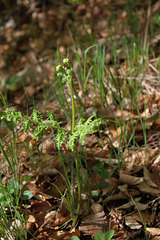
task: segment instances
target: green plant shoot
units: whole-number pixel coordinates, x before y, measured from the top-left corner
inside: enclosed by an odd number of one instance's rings
[[[58,65],[56,68],[57,76],[61,78],[64,83],[68,82],[69,83],[72,106],[71,131],[67,131],[61,127],[61,123],[55,117],[53,113],[47,111],[47,118],[44,122],[42,116],[38,110],[34,109],[31,116],[27,117],[19,111],[17,113],[14,109],[10,111],[7,107],[5,111],[0,111],[0,119],[3,120],[3,119],[14,123],[12,124],[17,124],[21,121],[23,124],[23,130],[26,135],[31,128],[33,131],[33,139],[40,138],[45,132],[49,128],[53,128],[56,132],[55,141],[58,149],[60,150],[62,143],[66,140],[68,146],[70,150],[74,153],[75,157],[76,172],[78,184],[78,202],[76,211],[73,217],[73,222],[72,227],[74,227],[78,219],[81,201],[81,184],[79,170],[78,154],[77,149],[77,145],[78,141],[84,144],[86,135],[92,133],[96,131],[100,125],[102,121],[99,117],[97,120],[95,115],[89,117],[86,121],[81,118],[75,127],[75,106],[73,90],[73,83],[72,79],[74,74],[72,62],[66,57],[63,61],[63,65]]]

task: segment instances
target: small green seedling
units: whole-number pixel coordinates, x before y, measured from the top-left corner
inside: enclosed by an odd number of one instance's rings
[[[112,239],[112,238],[114,234],[114,230],[113,229],[108,231],[104,234],[101,232],[96,232],[95,237],[94,235],[95,240],[108,240]]]
[[[24,200],[28,200],[32,198],[33,196],[32,192],[28,190],[24,191],[22,191],[22,189],[23,185],[19,183],[19,181],[18,179],[14,179],[7,182],[7,184],[5,188],[2,183],[0,186],[0,205],[4,206],[12,204],[15,205],[17,205],[20,199]]]
[[[103,233],[98,231],[98,232],[95,233],[94,239],[97,240],[111,240],[114,234],[114,230],[113,229],[108,231],[104,234]],[[72,236],[70,240],[81,240],[76,236]]]
[[[79,237],[78,237],[74,235],[73,235],[70,240],[80,240]]]

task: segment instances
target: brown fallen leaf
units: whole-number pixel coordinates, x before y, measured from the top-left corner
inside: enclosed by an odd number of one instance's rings
[[[30,211],[34,213],[40,213],[49,211],[52,207],[52,206],[48,201],[44,201],[40,202],[41,201],[36,201],[32,203],[31,206]]]
[[[69,204],[64,200],[60,207],[60,209],[58,209],[55,220],[53,224],[54,227],[55,225],[55,227],[63,224],[72,218],[71,215],[71,214],[67,208],[70,207],[66,205]]]
[[[146,193],[153,195],[157,195],[156,196],[160,194],[160,190],[157,189],[149,186],[146,182],[141,182],[143,183],[138,184],[138,187],[141,192]]]
[[[148,204],[146,202],[146,204],[139,202],[137,202],[137,206],[135,206],[135,210],[136,209],[140,211],[143,211],[147,209],[148,208]]]
[[[116,208],[117,210],[122,209],[128,209],[136,205],[134,203],[132,200],[130,201],[129,202],[122,205]],[[133,200],[137,203],[136,204],[141,200],[141,197],[137,198],[136,198]]]
[[[118,189],[127,196],[129,196],[128,190],[128,186],[129,185],[126,184],[118,186]]]
[[[87,199],[81,199],[81,206],[79,214],[81,218],[82,217],[83,218],[85,216],[89,214],[90,208],[90,201]]]
[[[94,214],[98,213],[103,211],[104,209],[102,205],[98,203],[93,203],[91,206],[91,208]]]
[[[149,148],[151,149],[140,148],[140,149],[136,151],[134,150],[126,151],[125,156],[126,154],[125,161],[125,166],[126,168],[129,172],[132,171],[135,173],[141,170],[143,165],[150,165],[155,158],[159,153],[159,152],[158,148],[153,149]]]
[[[112,178],[108,179],[108,187],[107,187],[102,190],[102,196],[104,196],[108,194],[109,193],[118,186],[118,179],[114,178],[116,177],[110,177]]]
[[[105,213],[104,211],[100,212],[95,214],[93,214],[86,216],[84,219],[83,218],[79,227],[79,230],[86,233],[88,235],[94,236],[97,231],[106,232],[107,228],[107,225]]]
[[[106,200],[105,198],[103,202],[106,203],[111,202],[109,201],[114,201],[123,199],[127,199],[128,197],[129,196],[125,196],[122,192],[118,192],[120,193],[110,196],[106,197]]]
[[[142,211],[139,209],[141,212],[141,217],[138,212],[138,211],[130,215],[133,217],[133,218],[143,225],[144,223],[145,222],[148,227],[152,226],[152,225],[154,222],[155,218],[155,214],[153,212],[151,215],[150,210],[148,206],[147,207],[144,211],[143,209]],[[138,202],[137,206],[139,204]]]
[[[148,185],[152,187],[157,188],[157,185],[153,182],[151,173],[150,172],[145,165],[144,167],[143,165],[144,179],[147,183]]]
[[[121,170],[120,172],[120,176],[119,181],[126,184],[131,185],[137,185],[143,182],[144,181],[142,177],[139,177],[131,176],[122,172]]]
[[[160,229],[158,228],[146,228],[147,232],[149,232],[151,236],[160,236]]]
[[[32,234],[36,231],[36,227],[39,227],[37,226],[39,225],[36,226],[36,219],[33,215],[29,215],[27,219],[27,230],[30,236]]]
[[[131,229],[136,229],[136,230],[141,228],[142,226],[143,225],[137,222],[139,221],[136,221],[132,216],[129,216],[125,217],[125,225],[126,225]]]

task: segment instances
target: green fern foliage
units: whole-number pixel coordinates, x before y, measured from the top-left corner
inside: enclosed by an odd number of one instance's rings
[[[71,135],[67,144],[70,150],[71,149],[73,152],[74,148],[75,142],[78,138],[79,136],[79,140],[81,143],[85,143],[85,139],[86,135],[90,134],[96,131],[101,123],[103,121],[100,118],[92,120],[95,116],[94,114],[93,116],[89,117],[86,122],[84,119],[80,119],[80,120],[77,124],[75,128],[74,133]]]
[[[60,150],[61,146],[64,142],[65,138],[66,140],[67,135],[63,129],[58,129],[57,134],[55,137],[55,141],[58,149]]]
[[[96,115],[91,116],[86,120],[81,118],[75,127],[75,104],[73,88],[73,83],[72,79],[74,74],[72,62],[67,57],[63,61],[63,65],[58,65],[56,68],[57,77],[62,80],[63,83],[68,82],[70,90],[72,108],[71,131],[68,131],[62,128],[61,123],[55,117],[53,113],[47,111],[47,117],[44,121],[42,114],[37,110],[35,108],[30,116],[26,116],[20,112],[16,112],[15,109],[11,110],[7,107],[5,111],[0,111],[0,119],[6,122],[8,121],[14,123],[13,127],[20,122],[22,124],[24,133],[27,134],[31,128],[32,129],[33,135],[33,139],[37,139],[43,136],[44,132],[53,129],[53,133],[54,137],[58,150],[62,150],[61,149],[62,144],[66,141],[67,145],[70,150],[74,152],[74,156],[76,172],[78,183],[78,204],[76,209],[72,212],[73,218],[72,227],[74,227],[76,223],[78,218],[81,205],[81,189],[80,168],[78,157],[78,152],[76,148],[78,141],[85,144],[85,139],[86,135],[94,133],[99,127],[102,122],[101,118],[96,118]],[[64,170],[66,171],[65,165]],[[72,185],[71,183],[67,185]],[[7,106],[6,104],[3,105]]]
[[[71,134],[67,143],[68,146],[70,150],[74,151],[75,142],[79,139],[80,143],[85,143],[85,139],[86,135],[90,134],[96,131],[101,123],[102,122],[100,118],[92,120],[96,117],[94,115],[90,117],[85,121],[84,119],[80,119],[75,128],[73,133],[66,131],[62,128],[61,127],[61,122],[59,122],[55,119],[54,114],[48,111],[47,113],[47,117],[46,121],[43,121],[40,113],[38,110],[34,109],[30,117],[25,117],[21,112],[17,112],[13,109],[14,110],[10,110],[7,108],[3,113],[1,110],[1,119],[6,119],[7,121],[11,121],[15,123],[16,125],[21,119],[23,123],[23,130],[26,135],[31,128],[33,129],[33,139],[36,139],[41,137],[44,133],[44,131],[48,128],[55,128],[57,131],[55,135],[55,141],[58,149],[60,149],[64,141],[67,137],[67,133]]]
[[[40,122],[42,119],[42,117],[39,111],[35,109],[34,109],[31,115],[31,119],[33,119],[33,121],[38,122]]]
[[[58,148],[59,150],[65,139],[69,136],[67,144],[70,150],[73,151],[75,150],[76,142],[78,139],[81,143],[85,143],[85,136],[94,132],[97,130],[102,121],[100,118],[96,119],[96,115],[94,115],[90,117],[85,121],[84,119],[80,119],[76,126],[72,132],[69,132],[61,128],[61,122],[60,122],[55,118],[54,114],[48,111],[47,112],[47,118],[44,122],[42,116],[38,110],[34,109],[30,117],[28,117],[24,116],[21,112],[17,112],[13,109],[14,110],[9,110],[7,107],[4,112],[0,111],[0,118],[9,121],[11,121],[16,124],[21,120],[23,123],[23,130],[26,135],[31,127],[33,130],[33,139],[36,139],[42,136],[47,128],[53,128],[57,130],[55,136],[55,141]],[[72,81],[73,72],[73,68],[72,63],[67,57],[63,61],[64,66],[60,65],[56,66],[57,75],[62,78],[62,81]],[[92,119],[95,118],[94,120]]]
[[[27,134],[29,130],[32,126],[32,121],[31,123],[30,119],[24,118],[23,121],[23,130],[25,134]]]
[[[5,120],[14,122],[15,123],[19,123],[19,120],[23,117],[21,112],[16,112],[15,109],[9,110],[7,107],[6,109],[3,113],[1,110],[1,119],[5,119]]]

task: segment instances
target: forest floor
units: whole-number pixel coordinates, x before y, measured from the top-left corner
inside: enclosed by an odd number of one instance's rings
[[[62,158],[66,165],[67,174],[71,177],[71,191],[75,195],[74,204],[77,205],[77,182],[76,175],[72,177],[74,165],[74,157],[64,142],[61,150],[63,157],[59,155],[51,129],[40,138],[33,140],[33,131],[29,130],[28,134],[24,134],[21,122],[15,126],[6,121],[1,121],[0,138],[0,157],[1,177],[0,198],[1,202],[0,237],[4,239],[35,239],[52,240],[69,239],[73,236],[83,239],[94,239],[94,235],[98,231],[105,233],[110,229],[114,229],[114,239],[160,239],[160,117],[159,113],[160,103],[160,20],[159,16],[160,6],[160,1],[138,1],[88,0],[78,5],[74,3],[70,4],[63,0],[57,1],[25,1],[8,1],[0,3],[0,85],[1,95],[0,110],[13,109],[29,116],[34,108],[38,109],[45,121],[47,111],[54,113],[65,130],[70,131],[70,98],[68,85],[64,86],[57,79],[55,68],[63,58],[69,57],[73,64],[74,74],[73,78],[77,113],[76,122],[82,117],[87,118],[95,114],[103,120],[99,130],[86,136],[86,144],[78,145],[81,166],[80,171],[82,183],[81,196],[81,208],[76,226],[71,230],[71,220],[73,216],[65,204],[68,188],[66,184]],[[4,194],[5,187],[10,188],[14,181],[14,190]],[[18,204],[15,211],[13,198],[16,198],[14,194],[18,195]],[[26,201],[21,195],[26,191],[31,194]],[[106,177],[102,177],[103,170],[108,171]],[[18,193],[15,186],[18,178]],[[100,187],[93,191],[95,185]],[[21,217],[16,217],[17,211]],[[108,183],[102,187],[104,182]]]

